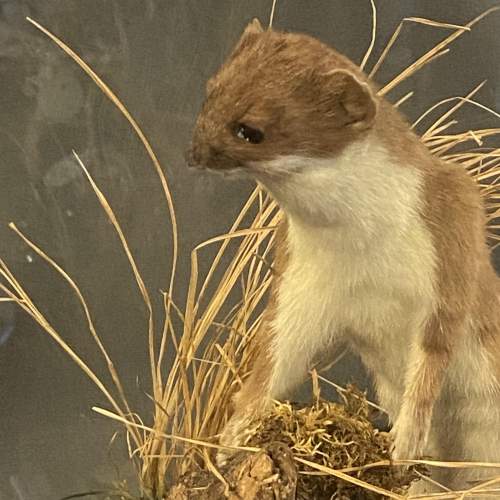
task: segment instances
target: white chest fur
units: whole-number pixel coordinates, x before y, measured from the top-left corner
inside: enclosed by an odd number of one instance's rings
[[[310,365],[314,357],[336,341],[347,341],[373,374],[381,402],[395,417],[403,389],[405,365],[413,341],[433,307],[435,258],[431,237],[420,216],[422,200],[421,181],[417,170],[393,164],[384,152],[368,143],[354,145],[339,158],[328,160],[316,160],[283,158],[265,167],[282,171],[289,164],[296,170],[285,182],[262,179],[288,215],[289,227],[287,239],[289,259],[278,289],[276,314],[272,326],[275,334],[273,348],[276,364],[272,388],[275,398],[284,395]]]

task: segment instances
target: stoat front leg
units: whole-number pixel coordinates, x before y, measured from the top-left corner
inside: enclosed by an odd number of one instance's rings
[[[454,340],[463,332],[465,321],[463,314],[453,314],[442,309],[432,315],[418,339],[416,344],[412,346],[405,381],[405,389],[400,410],[392,431],[394,439],[393,459],[418,459],[423,455],[427,442],[432,420],[434,406],[439,396],[453,350]]]
[[[475,230],[482,222],[469,206],[475,202],[464,196],[461,205],[446,208],[440,195],[428,200],[429,219],[432,223],[436,256],[435,280],[433,286],[433,297],[428,297],[429,312],[413,338],[405,380],[405,388],[401,407],[393,429],[394,439],[394,449],[393,458],[398,459],[418,459],[424,452],[427,444],[434,408],[439,396],[449,365],[465,335],[476,335],[468,326],[475,298],[475,291],[479,277],[478,261],[474,257],[483,244],[481,231]],[[438,182],[448,182],[447,176]],[[458,193],[452,195],[458,198]]]
[[[270,339],[264,337],[259,331],[256,338],[257,346],[254,363],[248,378],[244,381],[240,390],[233,396],[232,407],[232,415],[223,430],[219,440],[220,445],[227,447],[236,447],[244,444],[246,431],[254,419],[265,412],[269,407],[272,400],[270,391],[271,375],[273,369],[269,343]],[[233,455],[237,450],[222,448],[217,453],[217,462],[219,466],[224,465],[229,457]]]
[[[243,384],[241,389],[234,397],[233,413],[222,433],[220,440],[220,445],[232,447],[241,446],[245,441],[245,434],[249,429],[251,422],[265,413],[270,407],[273,400],[287,397],[291,391],[306,379],[310,368],[311,356],[308,354],[315,353],[313,344],[300,348],[298,344],[303,335],[287,335],[287,332],[274,332],[269,325],[263,328],[256,340],[258,347],[257,355],[248,378]],[[223,465],[229,456],[233,454],[235,450],[227,449],[221,449],[217,456],[218,465]]]

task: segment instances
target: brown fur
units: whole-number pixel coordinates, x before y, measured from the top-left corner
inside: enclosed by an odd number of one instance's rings
[[[375,114],[375,102],[371,99],[367,82],[362,86],[352,84],[354,78],[365,83],[366,78],[353,63],[343,56],[325,47],[321,42],[305,35],[287,34],[271,31],[257,34],[252,30],[243,35],[242,39],[219,72],[208,83],[206,100],[197,122],[189,161],[193,164],[216,169],[248,168],[248,161],[272,159],[278,155],[307,154],[313,156],[331,156],[362,133],[363,127],[345,127],[352,122],[370,124]],[[250,147],[227,132],[228,127],[241,122],[264,131],[266,139],[257,149]],[[307,128],[302,127],[304,122],[309,124]],[[332,72],[331,67],[341,71]],[[245,89],[244,95],[239,89]]]

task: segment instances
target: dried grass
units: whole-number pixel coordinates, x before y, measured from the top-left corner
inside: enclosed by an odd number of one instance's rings
[[[115,94],[84,60],[61,40],[34,20],[27,19],[75,61],[121,112],[147,151],[163,189],[172,229],[173,261],[163,304],[165,320],[159,329],[153,322],[152,300],[141,276],[141,270],[128,245],[126,237],[108,201],[76,153],[76,158],[119,238],[130,265],[149,317],[147,330],[150,359],[153,406],[152,416],[142,414],[142,419],[130,409],[118,372],[107,352],[92,321],[92,314],[78,286],[62,268],[13,224],[11,228],[66,281],[77,297],[85,313],[90,334],[99,348],[111,376],[112,385],[108,388],[47,320],[12,273],[7,263],[0,259],[2,301],[14,301],[36,321],[82,370],[101,391],[113,410],[94,408],[96,412],[118,421],[125,426],[130,455],[137,466],[144,497],[163,498],[167,490],[166,477],[173,479],[201,465],[224,481],[211,461],[209,451],[217,447],[217,435],[227,419],[230,398],[240,385],[252,359],[252,338],[262,322],[261,310],[273,273],[271,253],[275,227],[279,224],[280,214],[274,202],[257,187],[250,196],[229,231],[225,234],[198,245],[191,253],[191,272],[186,303],[183,310],[172,302],[177,256],[177,228],[173,200],[162,168],[150,144],[134,118]],[[318,402],[308,409],[295,409],[286,403],[278,403],[269,420],[260,425],[261,438],[275,431],[276,422],[295,421],[294,431],[286,430],[288,439],[304,477],[314,477],[313,471],[328,476],[330,481],[348,488],[359,488],[392,498],[402,498],[400,493],[389,491],[390,485],[378,483],[372,473],[379,468],[391,468],[387,455],[371,455],[368,448],[380,438],[381,449],[388,448],[384,436],[370,434],[363,425],[359,430],[367,439],[341,447],[339,442],[329,442],[325,452],[322,447],[331,439],[331,428],[313,438],[323,440],[316,451],[311,450],[306,431],[298,423],[311,418],[328,429],[342,420],[357,429],[357,424],[345,418],[344,407]],[[500,149],[484,148],[484,140],[500,133],[500,128],[450,132],[451,127],[457,130],[456,112],[465,104],[477,106],[494,113],[471,98],[480,90],[480,85],[464,97],[451,98],[436,104],[417,120],[418,126],[433,116],[433,121],[421,137],[434,154],[467,169],[480,185],[487,204],[492,243],[498,243],[500,196],[497,185],[500,172]],[[394,45],[405,23],[412,22],[453,32],[380,88],[380,94],[385,95],[424,66],[447,52],[451,43],[496,8],[487,11],[462,27],[419,18],[404,18],[369,74],[375,75]],[[200,277],[198,260],[206,247],[216,245],[218,250],[206,275]],[[433,467],[496,466],[492,464],[443,463],[428,461],[398,462]],[[372,41],[361,64],[366,65],[375,42],[376,10],[372,1],[373,17]],[[450,492],[444,491],[426,498],[464,498],[468,492]],[[485,487],[500,482],[500,478],[468,490],[473,496]],[[161,374],[167,356],[174,359],[167,377]],[[247,451],[258,450],[257,433]],[[182,332],[175,331],[174,323],[181,320]],[[239,244],[235,251],[228,244],[237,239]],[[344,467],[336,459],[350,457]],[[396,104],[400,105],[413,94],[409,93]],[[335,409],[335,423],[331,416],[331,408]],[[273,1],[272,16],[277,5]]]

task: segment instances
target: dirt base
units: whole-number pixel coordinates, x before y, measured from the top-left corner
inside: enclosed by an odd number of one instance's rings
[[[209,500],[226,498],[230,500],[272,500],[276,499],[291,500],[297,498],[296,492],[298,477],[298,470],[291,451],[288,447],[280,443],[272,443],[267,449],[255,454],[241,453],[235,456],[220,472],[225,482],[208,471],[202,471],[185,475],[179,484],[170,490],[167,500]]]
[[[240,452],[231,459],[226,466],[212,472],[202,465],[196,470],[183,475],[166,497],[170,500],[192,500],[219,499],[241,500],[308,499],[369,500],[387,497],[325,471],[330,470],[341,471],[356,479],[382,489],[401,494],[405,492],[417,475],[413,468],[404,469],[390,465],[390,435],[374,427],[370,417],[370,409],[363,394],[352,387],[344,394],[344,404],[320,400],[309,406],[277,402],[268,416],[251,427],[243,444],[263,449],[257,453]],[[308,461],[308,465],[301,463],[300,459]]]

